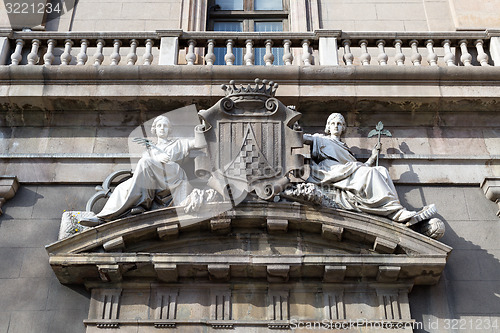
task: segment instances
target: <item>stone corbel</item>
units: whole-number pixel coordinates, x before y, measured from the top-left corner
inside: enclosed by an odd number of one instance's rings
[[[15,176],[0,176],[0,215],[2,215],[3,214],[2,207],[5,202],[15,196],[16,193],[19,187],[19,183],[17,177]]]
[[[500,218],[500,177],[486,177],[481,184],[481,187],[484,193],[488,199],[494,202],[499,206],[499,210],[496,215]]]

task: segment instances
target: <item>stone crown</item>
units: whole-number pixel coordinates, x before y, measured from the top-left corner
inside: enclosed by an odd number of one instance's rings
[[[221,88],[225,91],[225,95],[228,97],[236,95],[248,94],[253,95],[262,95],[268,97],[274,97],[278,87],[278,84],[272,81],[265,80],[261,80],[257,78],[255,81],[255,85],[251,85],[249,84],[245,87],[244,85],[236,86],[235,81],[231,80],[228,85],[222,85]]]

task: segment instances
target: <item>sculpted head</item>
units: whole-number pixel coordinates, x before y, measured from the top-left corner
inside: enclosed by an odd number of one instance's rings
[[[158,136],[156,137],[166,138],[170,132],[171,124],[170,120],[165,116],[162,115],[155,118],[151,127],[151,132],[152,134]]]
[[[347,125],[346,124],[345,118],[339,113],[333,113],[328,117],[325,128],[325,133],[328,135],[340,136],[346,129]]]

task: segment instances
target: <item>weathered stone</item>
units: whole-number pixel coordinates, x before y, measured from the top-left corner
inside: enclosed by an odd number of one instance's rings
[[[290,266],[286,265],[268,265],[267,268],[267,280],[270,282],[284,282],[288,281],[289,276]]]
[[[0,216],[3,212],[2,211],[2,207],[5,202],[10,199],[13,198],[17,191],[19,187],[19,181],[18,183],[17,177],[13,176],[9,177],[5,176],[0,176]]]
[[[337,241],[341,241],[342,239],[342,234],[344,230],[342,227],[341,227],[330,225],[323,224],[322,227],[322,236],[328,239],[329,239]]]
[[[347,271],[347,266],[343,265],[339,266],[335,266],[325,265],[325,269],[323,279],[324,282],[341,282],[345,279],[346,269]]]
[[[395,250],[398,244],[396,242],[384,239],[380,237],[377,237],[374,243],[373,248],[375,251],[383,253],[394,253]]]
[[[377,281],[380,282],[393,282],[397,280],[401,270],[401,267],[387,266],[379,266],[379,268],[377,276]]]
[[[172,225],[169,225],[157,228],[157,232],[160,239],[165,239],[174,238],[178,236],[179,230],[179,226],[176,224]]]
[[[104,243],[103,246],[104,249],[109,252],[110,251],[116,251],[118,252],[124,249],[125,249],[125,244],[124,240],[122,236],[120,236]]]
[[[173,264],[164,264],[156,263],[158,264],[154,264],[154,268],[157,274],[160,281],[167,282],[176,282],[178,278],[178,272],[177,265]]]
[[[286,232],[288,229],[288,220],[278,219],[267,219],[267,228],[269,233],[275,233]]]
[[[99,274],[99,275],[102,281],[105,282],[118,282],[122,280],[122,274],[121,270],[120,265],[99,265],[97,266]]]
[[[218,281],[228,281],[230,278],[230,266],[225,264],[211,264],[213,265],[208,265],[208,270],[210,277],[211,280]]]

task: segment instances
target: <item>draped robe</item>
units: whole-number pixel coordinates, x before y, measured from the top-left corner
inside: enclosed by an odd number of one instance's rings
[[[396,220],[399,212],[405,211],[400,202],[396,191],[387,169],[383,167],[374,167],[368,166],[356,160],[349,150],[346,144],[333,138],[318,134],[307,137],[312,140],[312,156],[311,175],[309,181],[318,185],[329,194],[334,194],[335,201],[344,209],[390,217]]]
[[[97,217],[104,220],[111,220],[118,217],[132,208],[139,206],[149,209],[157,193],[170,190],[173,198],[174,204],[178,205],[185,199],[192,189],[184,171],[177,163],[189,154],[189,140],[185,139],[177,139],[156,145],[159,149],[152,149],[145,152],[139,161],[131,178],[119,184],[112,193],[101,212],[97,214]],[[168,162],[159,161],[164,157],[168,157]]]

